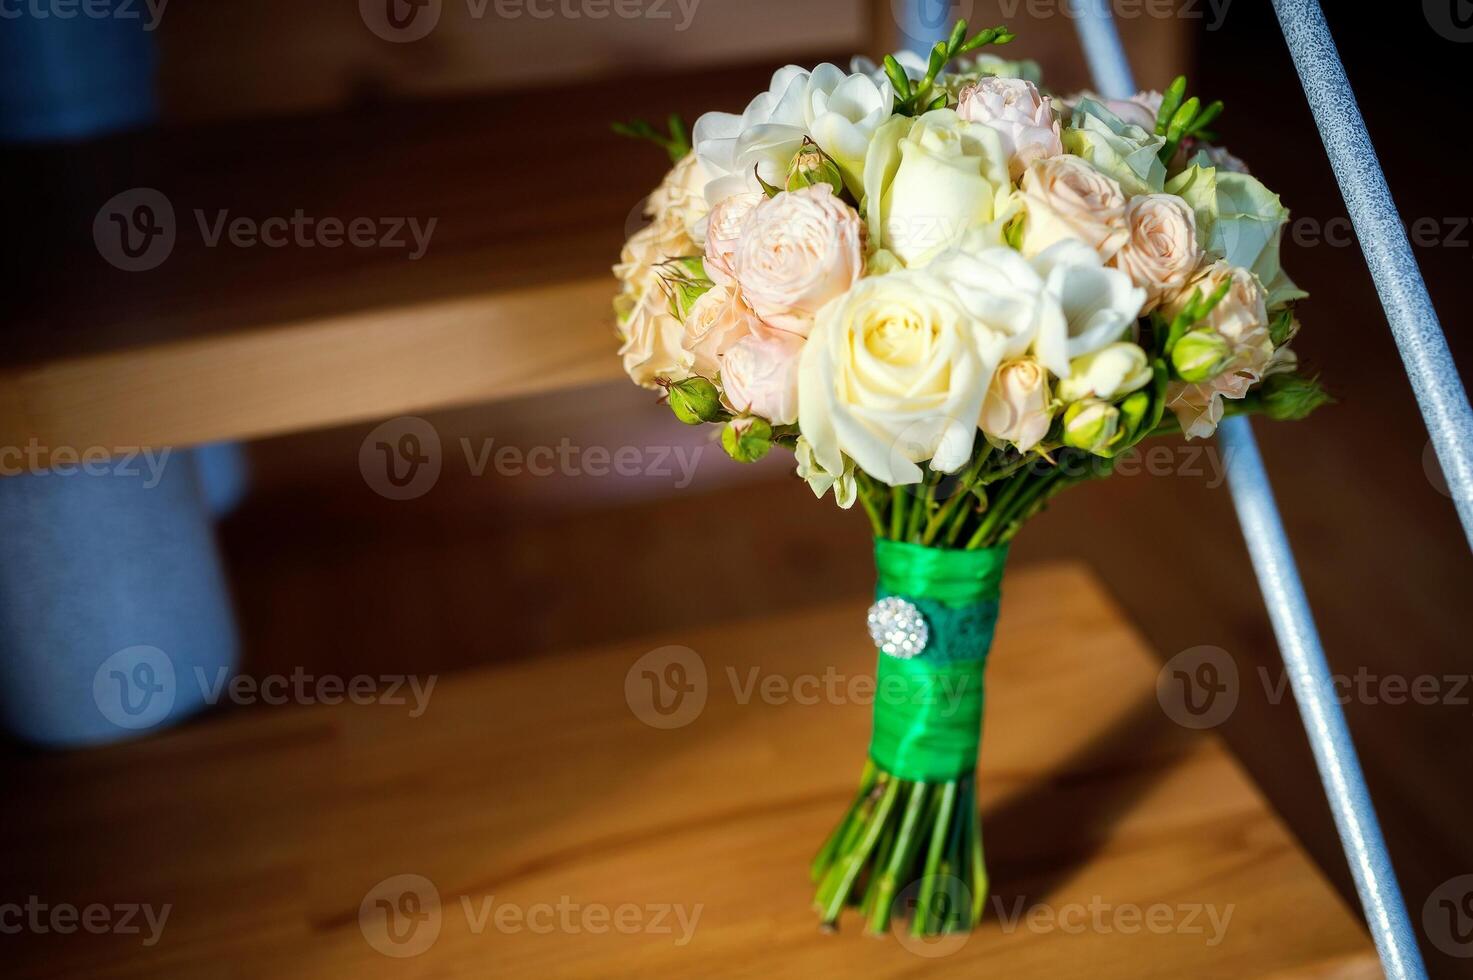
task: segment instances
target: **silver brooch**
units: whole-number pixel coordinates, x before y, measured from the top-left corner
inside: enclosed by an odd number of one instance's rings
[[[883,653],[901,659],[910,659],[925,651],[929,638],[929,627],[923,614],[914,604],[898,596],[890,596],[877,601],[868,610],[867,620],[869,632],[875,644]]]

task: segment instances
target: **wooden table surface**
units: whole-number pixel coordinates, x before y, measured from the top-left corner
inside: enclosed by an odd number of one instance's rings
[[[14,760],[1,817],[0,902],[138,904],[170,912],[158,934],[60,934],[42,927],[0,937],[11,975],[182,977],[716,976],[1377,977],[1370,941],[1216,738],[1175,725],[1157,697],[1155,663],[1096,581],[1077,564],[1026,567],[1010,578],[992,664],[980,784],[993,896],[984,928],[962,941],[934,945],[861,935],[852,916],[837,936],[818,932],[805,865],[852,792],[868,733],[863,681],[873,669],[860,600],[772,619],[742,622],[442,677],[419,702],[403,688],[404,704],[237,708],[127,746]],[[688,693],[652,712],[645,669],[674,682],[679,659]]]

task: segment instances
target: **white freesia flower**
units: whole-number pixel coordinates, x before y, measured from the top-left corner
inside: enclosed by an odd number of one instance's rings
[[[878,80],[862,73],[848,74],[833,64],[821,64],[814,69],[808,81],[805,102],[805,123],[810,136],[840,167],[846,186],[857,196],[862,193],[862,177],[866,153],[876,130],[890,117],[894,102],[893,86],[883,72]]]
[[[1055,376],[1069,377],[1071,360],[1116,340],[1134,323],[1146,295],[1121,272],[1104,267],[1096,252],[1077,240],[1065,239],[1030,261],[1014,250],[1001,246],[974,252],[953,249],[937,257],[927,268],[949,284],[968,310],[987,331],[1001,339],[1003,356],[1013,359],[1032,352]]]
[[[1007,170],[1007,154],[999,134],[984,124],[964,121],[951,109],[937,109],[916,118],[895,116],[882,125],[871,142],[864,169],[864,197],[871,247],[888,249],[907,266],[920,266],[946,248],[963,243],[975,248],[1001,243],[1003,226],[1012,213],[1013,193]]]
[[[918,463],[929,460],[933,469],[952,473],[970,459],[982,403],[998,360],[965,308],[945,282],[925,271],[908,269],[860,280],[849,292],[821,310],[802,356],[799,384],[800,428],[812,446],[815,460],[827,473],[842,473],[844,455],[873,477],[889,485],[915,484],[923,478]]]
[[[794,447],[798,476],[807,482],[816,497],[820,498],[833,489],[836,503],[843,509],[851,509],[857,498],[857,482],[855,477],[853,460],[844,457],[842,470],[837,474],[831,473],[822,467],[815,458],[812,446],[805,437],[799,436]]]
[[[1075,358],[1071,363],[1071,376],[1060,381],[1056,392],[1063,402],[1076,402],[1092,397],[1107,400],[1113,400],[1141,388],[1152,379],[1153,374],[1145,351],[1135,344],[1127,342],[1115,342],[1094,352]]]
[[[1070,361],[1120,339],[1135,323],[1146,300],[1146,291],[1133,285],[1129,276],[1117,269],[1106,267],[1096,250],[1075,239],[1063,239],[1036,256],[1033,265],[1045,279],[1047,291],[1063,313],[1063,330],[1042,331],[1034,348],[1041,361],[1060,378],[1070,377]]]
[[[768,91],[755,97],[740,115],[710,111],[697,119],[692,131],[694,151],[710,179],[705,188],[706,200],[713,206],[733,194],[759,189],[753,177],[754,167],[767,182],[780,186],[785,183],[788,166],[807,132],[806,100],[810,71],[789,64],[773,74]]]
[[[927,269],[950,286],[968,312],[985,332],[1000,357],[1017,358],[1028,352],[1043,334],[1064,336],[1067,328],[1062,309],[1049,293],[1044,277],[1027,259],[1011,248],[999,246],[972,252],[953,248],[934,259]]]

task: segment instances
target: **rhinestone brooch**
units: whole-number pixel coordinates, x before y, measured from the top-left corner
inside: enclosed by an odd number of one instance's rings
[[[883,653],[901,659],[910,659],[925,651],[929,638],[929,627],[923,614],[914,604],[899,596],[890,596],[877,601],[869,608],[867,619],[869,632],[875,644]]]

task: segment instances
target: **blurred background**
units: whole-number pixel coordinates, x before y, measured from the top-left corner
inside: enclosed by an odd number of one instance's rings
[[[0,445],[36,449],[0,481],[0,530],[9,551],[0,607],[12,693],[87,614],[47,597],[70,588],[101,602],[105,568],[170,537],[196,549],[169,587],[180,597],[221,575],[231,603],[186,626],[198,654],[252,673],[445,673],[855,597],[873,585],[864,517],[815,501],[783,457],[741,467],[618,372],[607,269],[669,161],[608,131],[611,120],[739,109],[775,67],[903,47],[907,28],[884,0],[676,0],[636,16],[596,16],[551,4],[204,2],[150,5],[87,24],[28,13],[0,22],[0,124],[6,179],[4,333],[0,335]],[[1292,210],[1283,263],[1310,295],[1296,349],[1339,400],[1304,423],[1256,426],[1333,669],[1348,679],[1345,707],[1413,917],[1445,881],[1473,871],[1473,693],[1466,622],[1473,563],[1269,3],[1201,0],[1116,12],[1141,85],[1161,89],[1180,71],[1204,97],[1225,99],[1222,139]],[[1170,446],[1156,465],[1064,495],[1017,540],[1013,564],[1080,558],[1099,576],[1162,661],[1201,645],[1227,650],[1243,678],[1238,707],[1218,730],[1304,846],[1354,908],[1354,894],[1231,506],[1215,446]],[[1446,4],[1326,5],[1328,17],[1457,360],[1471,364],[1461,312],[1473,299],[1473,192],[1459,107],[1473,36]],[[143,514],[116,493],[59,495],[42,474],[58,450],[175,445],[215,527],[219,558],[174,517]],[[68,744],[97,740],[10,694],[8,725],[26,735],[0,752],[6,823],[23,820],[28,799],[54,799]],[[1064,4],[959,0],[951,14],[1018,32],[1007,56],[1035,58],[1057,93],[1088,86]],[[363,246],[292,236],[292,216],[361,225]],[[159,581],[131,584],[118,614],[142,617]],[[1426,946],[1433,975],[1457,976],[1466,961]],[[57,550],[89,555],[88,569],[57,567]],[[267,706],[216,707],[190,725]],[[271,218],[282,218],[280,246],[259,240]],[[1410,697],[1409,684],[1435,677],[1435,695]],[[85,815],[89,798],[73,787],[68,804]],[[60,508],[74,531],[48,530]]]

